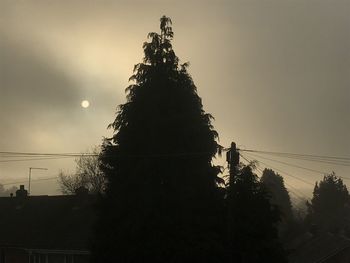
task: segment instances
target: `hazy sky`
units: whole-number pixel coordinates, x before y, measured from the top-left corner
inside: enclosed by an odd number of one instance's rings
[[[100,144],[103,136],[111,135],[105,127],[114,119],[116,106],[125,102],[125,90],[134,65],[140,62],[143,56],[142,45],[146,39],[148,32],[159,31],[159,18],[164,14],[171,17],[175,36],[173,44],[176,53],[182,62],[190,61],[189,70],[203,100],[204,109],[215,117],[214,125],[220,136],[220,143],[226,147],[233,140],[243,148],[325,155],[350,156],[350,1],[333,0],[305,1],[262,0],[222,1],[116,1],[0,0],[0,151],[61,152],[84,152],[92,146]],[[25,179],[31,166],[48,167],[48,171],[34,171],[33,178],[56,176],[60,169],[74,171],[74,160],[61,160],[0,163],[0,183],[7,183]],[[327,172],[334,170],[340,176],[350,176],[349,167],[319,165],[312,163],[301,163],[305,166]],[[57,184],[52,181],[32,184],[34,194],[57,194]],[[319,180],[323,176],[276,164],[275,166],[311,181]],[[286,176],[286,182],[307,193],[311,187]],[[90,100],[90,108],[84,109],[80,104],[83,99]]]

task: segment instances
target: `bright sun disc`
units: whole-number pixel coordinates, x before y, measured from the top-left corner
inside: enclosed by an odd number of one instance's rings
[[[88,108],[90,104],[88,100],[84,100],[81,102],[81,106],[84,108]]]

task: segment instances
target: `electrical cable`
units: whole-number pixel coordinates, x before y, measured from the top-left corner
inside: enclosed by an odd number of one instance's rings
[[[301,178],[294,175],[292,175],[284,171],[282,171],[282,170],[272,166],[271,165],[266,163],[259,160],[257,160],[258,162],[263,164],[277,171],[281,172],[281,173],[291,177],[295,179],[305,183],[306,184],[313,186],[314,186],[314,183],[312,183]],[[253,156],[252,158],[254,158]]]

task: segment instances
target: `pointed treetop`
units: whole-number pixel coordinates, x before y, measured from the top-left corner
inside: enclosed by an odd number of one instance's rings
[[[160,18],[160,27],[161,33],[152,32],[147,35],[151,42],[146,42],[143,44],[144,54],[145,54],[144,61],[145,64],[153,66],[161,65],[165,65],[169,66],[174,69],[178,67],[178,59],[175,54],[172,47],[171,42],[173,38],[174,34],[171,27],[172,23],[171,18],[164,16]]]
[[[160,28],[163,36],[163,33],[166,37],[167,35],[171,40],[173,36],[172,28],[171,26],[172,24],[172,22],[170,18],[163,15],[160,19]]]

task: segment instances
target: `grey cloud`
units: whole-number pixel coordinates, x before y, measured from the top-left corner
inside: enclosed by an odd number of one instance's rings
[[[23,48],[2,42],[0,54],[0,66],[1,70],[0,81],[1,92],[0,101],[1,108],[0,115],[1,128],[0,132],[2,149],[8,149],[10,145],[15,149],[20,149],[24,146],[32,144],[32,132],[39,129],[56,134],[60,131],[62,137],[76,127],[77,132],[73,135],[77,135],[80,125],[84,126],[89,125],[93,126],[95,122],[102,126],[97,128],[102,133],[97,137],[101,138],[105,129],[108,124],[104,118],[98,115],[105,114],[108,110],[111,122],[116,101],[114,97],[107,90],[99,89],[98,84],[85,87],[78,85],[63,72],[56,68],[43,57],[37,56],[27,48]],[[88,110],[90,115],[83,111],[80,105],[81,100],[87,97],[91,97],[93,106]],[[89,131],[83,131],[88,135],[96,129],[90,127]],[[68,138],[67,145],[72,144]],[[71,138],[71,140],[78,140],[78,138]],[[104,120],[101,124],[100,120]]]
[[[164,14],[172,17],[175,35],[174,44],[175,51],[182,61],[191,61],[190,70],[203,100],[205,110],[212,113],[216,119],[214,124],[220,135],[222,144],[228,145],[233,139],[249,148],[334,155],[350,155],[350,103],[350,67],[349,2],[339,0],[301,1],[297,0],[245,1],[107,1],[47,1],[43,0],[13,1],[0,1],[0,29],[17,38],[17,43],[0,39],[0,116],[1,124],[0,135],[6,133],[6,140],[0,140],[0,148],[12,146],[15,150],[28,143],[34,144],[27,149],[39,150],[50,140],[63,147],[46,147],[51,151],[59,151],[66,148],[83,150],[91,144],[96,144],[106,132],[106,126],[113,119],[116,106],[126,100],[124,96],[120,97],[125,87],[127,76],[118,83],[107,83],[93,77],[90,72],[74,72],[80,65],[64,70],[65,57],[54,58],[43,49],[40,53],[40,39],[27,34],[19,45],[18,40],[26,26],[40,32],[42,37],[59,36],[79,51],[79,43],[89,40],[94,42],[98,54],[101,43],[112,43],[108,46],[114,54],[127,53],[122,62],[116,61],[117,69],[129,69],[140,61],[141,48],[148,32],[158,30],[158,18]],[[41,128],[48,138],[39,142],[31,130]],[[92,107],[84,112],[79,104],[82,98],[90,99]],[[62,54],[74,55],[61,46],[52,44]],[[97,61],[96,68],[101,69]]]

